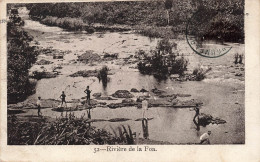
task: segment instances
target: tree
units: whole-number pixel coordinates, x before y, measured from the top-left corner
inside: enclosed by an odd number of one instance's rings
[[[170,18],[169,13],[169,12],[173,5],[172,4],[172,0],[165,0],[165,5],[167,20],[167,25],[169,25]]]

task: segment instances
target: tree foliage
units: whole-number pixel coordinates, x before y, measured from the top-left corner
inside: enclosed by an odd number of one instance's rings
[[[28,33],[24,31],[21,27],[22,21],[20,17],[16,15],[11,15],[10,20],[7,24],[7,71],[8,77],[7,75],[8,82],[7,87],[8,103],[16,102],[20,101],[24,99],[33,92],[33,87],[29,81],[28,70],[35,62],[37,57],[38,53],[35,47],[30,46],[29,44],[32,40],[32,37],[28,35]]]
[[[61,18],[81,18],[86,24],[91,25],[96,23],[109,25],[116,24],[146,26],[167,26],[169,25],[175,28],[174,32],[183,32],[188,20],[190,19],[192,15],[198,11],[207,11],[198,17],[203,19],[203,15],[210,15],[215,14],[207,24],[201,24],[196,27],[205,33],[201,33],[204,37],[215,38],[220,34],[224,41],[243,42],[244,36],[244,0],[223,0],[219,1],[213,0],[172,0],[158,1],[129,1],[107,2],[95,2],[61,3],[42,3],[28,4],[27,7],[30,11],[30,15],[32,18],[41,20],[49,16]],[[167,12],[167,23],[165,20],[165,8]],[[156,34],[156,32],[152,32],[154,36],[161,34]],[[206,32],[210,30],[210,33]]]

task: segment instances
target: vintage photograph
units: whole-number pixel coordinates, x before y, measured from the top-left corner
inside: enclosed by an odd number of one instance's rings
[[[6,12],[7,16],[6,28],[7,36],[7,145],[196,145],[245,144],[245,65],[244,0],[147,0],[143,1],[78,2],[36,3],[8,3]]]

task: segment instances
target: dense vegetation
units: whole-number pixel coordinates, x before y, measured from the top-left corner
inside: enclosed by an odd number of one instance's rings
[[[96,128],[91,126],[91,122],[87,119],[81,118],[76,118],[71,112],[67,117],[57,118],[55,121],[49,122],[44,118],[40,119],[30,119],[30,121],[24,121],[18,120],[16,116],[8,116],[8,144],[11,145],[84,145],[95,144],[99,145],[110,144],[134,144],[133,132],[130,127],[126,128],[125,126],[119,127],[116,129],[111,128],[114,134],[113,135],[105,130]]]
[[[21,27],[24,23],[14,10],[10,17],[10,21],[7,24],[7,54],[8,52],[7,59],[7,76],[8,82],[7,87],[8,103],[12,103],[20,101],[26,98],[26,97],[34,92],[35,82],[33,85],[29,78],[28,73],[28,69],[35,63],[38,53],[35,47],[30,46],[29,44],[32,40],[32,37],[28,35],[28,33],[24,31]]]
[[[152,1],[135,1],[113,2],[98,2],[76,3],[49,3],[27,4],[27,7],[30,11],[31,18],[41,21],[46,24],[51,25],[51,24],[63,27],[66,29],[75,30],[81,29],[86,25],[90,26],[96,23],[107,25],[121,24],[122,25],[130,25],[142,30],[146,30],[143,34],[153,37],[172,37],[177,32],[185,32],[187,21],[191,18],[193,14],[200,10],[200,15],[196,16],[201,19],[201,15],[212,15],[209,21],[195,26],[195,30],[203,33],[192,33],[190,34],[198,35],[209,39],[219,37],[225,41],[243,42],[244,36],[244,0],[223,0],[219,1],[211,0],[174,0],[160,1],[154,0]],[[68,25],[68,20],[74,17]],[[160,30],[162,26],[164,30]]]

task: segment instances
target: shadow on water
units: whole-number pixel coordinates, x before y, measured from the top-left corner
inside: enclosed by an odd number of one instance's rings
[[[143,137],[143,138],[148,139],[149,137],[148,124],[148,119],[146,118],[145,117],[142,121]]]

